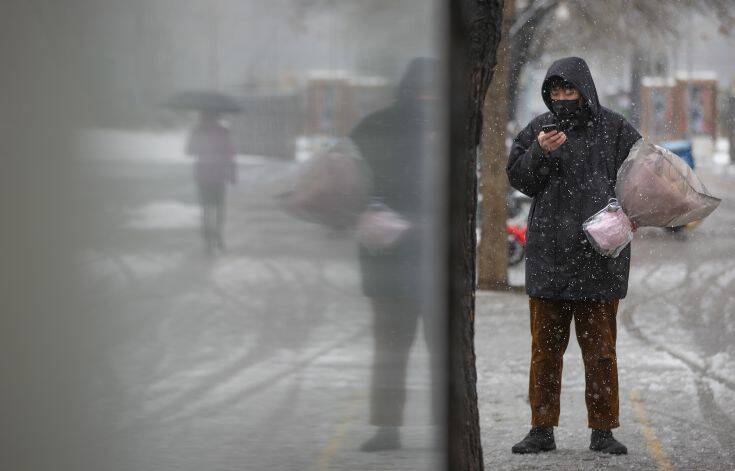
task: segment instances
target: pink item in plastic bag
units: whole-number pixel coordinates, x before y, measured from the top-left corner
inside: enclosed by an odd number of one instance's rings
[[[588,219],[583,225],[584,232],[597,251],[604,255],[612,257],[617,257],[624,248],[632,241],[634,228],[633,224],[622,210],[617,202],[613,199],[605,208]]]
[[[369,209],[362,213],[358,219],[356,229],[359,243],[369,250],[374,251],[384,250],[393,246],[404,233],[411,228],[411,224],[398,214],[386,207],[378,209]]]

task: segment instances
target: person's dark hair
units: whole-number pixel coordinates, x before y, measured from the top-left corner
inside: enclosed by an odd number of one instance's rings
[[[557,88],[570,89],[577,89],[571,82],[565,80],[561,77],[551,77],[547,83],[547,92],[550,93],[553,89]]]

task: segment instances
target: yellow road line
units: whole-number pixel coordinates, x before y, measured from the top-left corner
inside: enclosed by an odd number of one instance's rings
[[[329,465],[333,458],[342,447],[346,435],[357,414],[358,408],[363,404],[367,397],[363,392],[359,392],[352,397],[348,406],[347,411],[343,419],[339,424],[335,435],[329,440],[316,465],[316,471],[322,471],[328,470]]]
[[[643,402],[637,390],[632,390],[629,394],[630,401],[632,402],[637,422],[639,422],[643,428],[643,434],[649,451],[657,465],[657,469],[661,471],[673,471],[674,469],[665,452],[661,443],[656,436],[644,409]]]

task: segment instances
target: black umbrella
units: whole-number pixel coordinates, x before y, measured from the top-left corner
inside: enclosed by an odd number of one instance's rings
[[[235,98],[218,92],[206,91],[184,91],[177,93],[164,103],[164,105],[173,109],[227,113],[237,113],[242,111],[242,107]]]

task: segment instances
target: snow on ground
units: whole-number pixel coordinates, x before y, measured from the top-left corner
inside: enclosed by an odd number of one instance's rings
[[[712,160],[716,165],[730,165],[730,144],[728,140],[722,138],[717,140],[714,154]]]
[[[200,209],[196,206],[171,200],[164,200],[152,202],[141,207],[129,211],[129,218],[128,227],[136,229],[168,229],[192,227],[198,226]]]
[[[167,132],[151,131],[133,131],[113,129],[94,128],[81,131],[77,137],[77,153],[84,159],[107,161],[133,161],[181,163],[189,163],[188,159],[184,152],[187,135],[185,130]]]
[[[191,157],[185,154],[185,146],[188,139],[189,130],[183,129],[164,131],[148,131],[144,130],[136,131],[101,128],[91,128],[80,131],[76,139],[77,153],[83,160],[105,161],[150,162],[191,165]],[[237,163],[252,165],[262,164],[273,160],[266,157],[250,155],[237,155]]]
[[[204,463],[194,469],[241,469],[244,461],[261,470],[290,458],[291,469],[306,469],[317,460],[338,469],[428,469],[430,438],[431,428],[424,426],[428,384],[426,348],[421,338],[414,344],[408,378],[410,399],[403,450],[370,455],[359,452],[359,443],[369,436],[367,393],[372,347],[370,305],[361,293],[353,239],[328,237],[322,228],[286,217],[260,183],[295,167],[272,160],[244,171],[242,183],[231,190],[226,235],[229,251],[214,258],[201,254],[195,192],[186,168],[159,166],[151,172],[156,156],[168,152],[159,162],[191,163],[181,152],[186,133],[138,136],[129,141],[115,132],[97,134],[102,150],[109,148],[137,171],[112,175],[126,201],[112,197],[109,210],[118,212],[123,227],[79,258],[90,273],[88,284],[97,330],[113,340],[89,347],[101,359],[98,369],[102,386],[93,390],[91,407],[102,419],[101,443],[126,460],[130,451],[156,465],[170,458],[171,466],[156,469],[184,469],[175,461],[185,457]],[[735,359],[717,314],[732,307],[728,291],[733,287],[731,210],[727,199],[711,219],[681,238],[657,229],[640,231],[635,241],[630,295],[621,305],[618,348],[623,426],[615,433],[632,450],[628,457],[608,457],[589,452],[584,403],[584,377],[579,349],[572,334],[564,368],[561,425],[557,430],[558,451],[541,456],[521,457],[510,455],[510,446],[527,432],[530,412],[526,401],[530,350],[527,296],[515,293],[478,293],[475,338],[483,446],[488,469],[657,469],[652,450],[657,444],[678,469],[731,469],[733,390],[716,378],[735,378]],[[656,441],[648,443],[643,422],[633,414],[634,392]],[[724,194],[733,177],[715,170],[714,190]],[[522,263],[509,271],[512,284],[523,285]],[[108,436],[109,426],[121,421],[132,428]],[[656,297],[670,290],[680,293],[678,297]]]
[[[713,169],[722,168],[730,165],[729,149],[729,141],[725,138],[719,138],[715,141],[708,137],[696,137],[692,139],[693,145],[693,151],[696,167],[696,169],[700,168]]]
[[[725,378],[735,378],[735,359],[729,352],[720,352],[709,358],[708,367],[709,370],[715,372]]]

